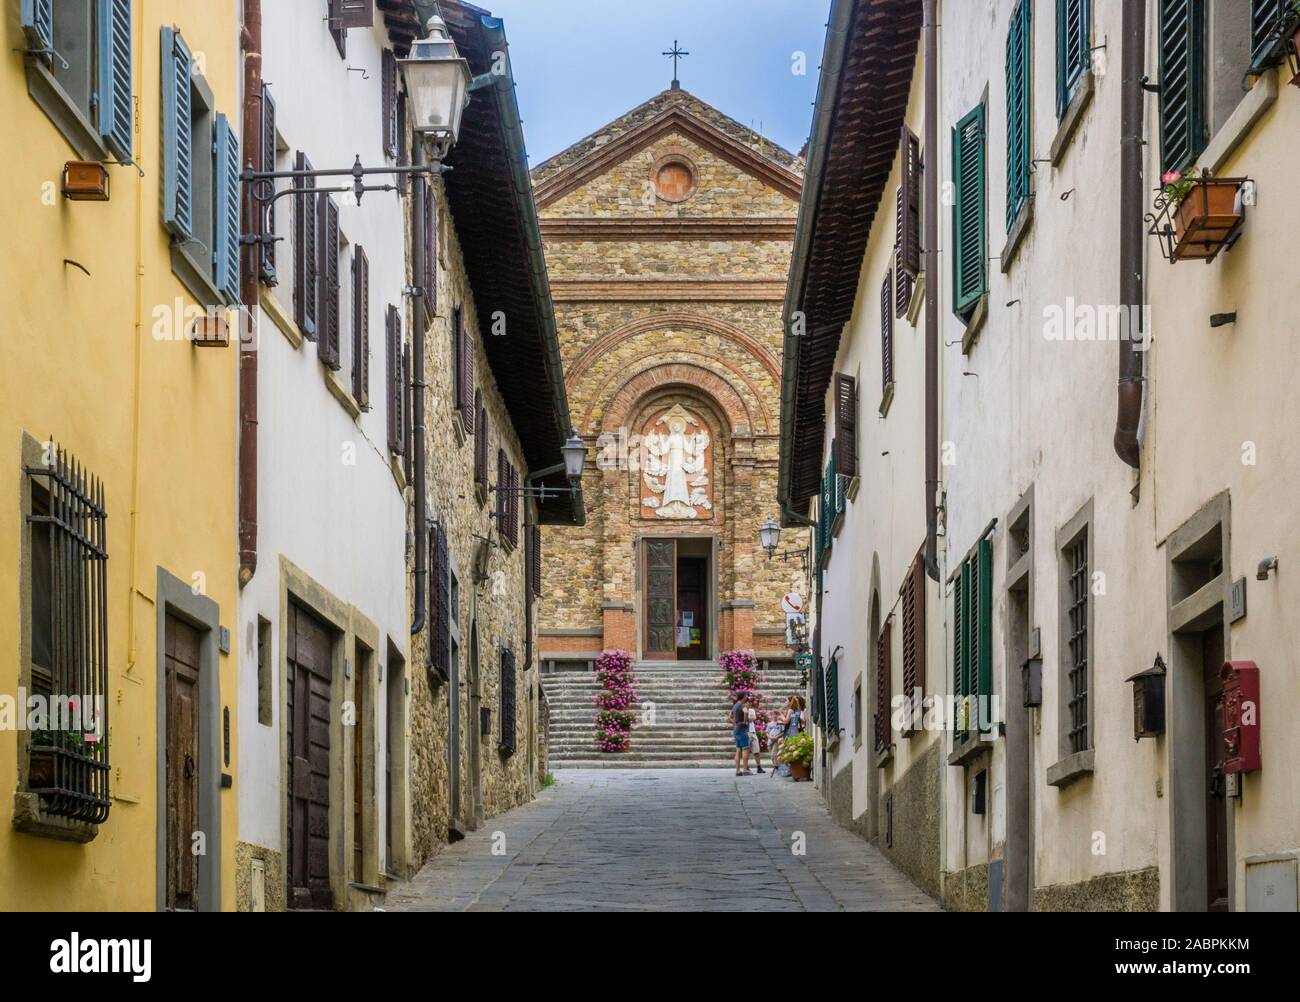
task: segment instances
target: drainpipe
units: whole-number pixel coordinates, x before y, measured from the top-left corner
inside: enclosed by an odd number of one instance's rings
[[[240,560],[238,582],[240,587],[246,586],[256,573],[258,558],[258,357],[256,344],[252,342],[252,331],[241,329],[239,368],[239,444],[238,448],[239,524],[238,528]],[[244,51],[244,89],[243,132],[246,166],[254,166],[251,153],[260,148],[262,71],[262,29],[261,0],[243,0],[243,23],[241,41]],[[258,243],[249,246],[241,279],[241,297],[249,327],[258,308],[262,249]],[[250,197],[250,211],[243,217],[251,224],[253,213],[259,211]]]
[[[1120,296],[1125,324],[1118,342],[1119,355],[1116,423],[1113,442],[1116,454],[1134,470],[1140,467],[1139,425],[1142,411],[1144,390],[1142,353],[1144,288],[1143,263],[1144,239],[1143,140],[1145,93],[1142,85],[1145,59],[1145,5],[1141,3],[1124,3],[1122,24],[1122,67],[1120,247]]]
[[[426,289],[412,298],[413,357],[412,361],[414,518],[415,550],[414,581],[415,585],[414,616],[410,629],[413,636],[419,634],[425,626],[428,564],[428,542],[426,476],[425,407],[425,349],[426,329],[430,318],[426,308],[433,291]],[[426,273],[425,254],[424,198],[431,196],[432,175],[427,175],[424,183],[411,185],[413,204],[413,274],[415,282],[422,282]],[[412,165],[419,166],[425,164],[425,151],[417,136],[412,153]]]
[[[939,478],[939,306],[940,278],[938,244],[939,220],[939,168],[938,21],[937,0],[923,0],[924,70],[924,138],[927,163],[924,172],[925,191],[924,196],[925,352],[925,492],[926,532],[925,563],[928,576],[937,583],[940,578],[937,554],[937,534]]]

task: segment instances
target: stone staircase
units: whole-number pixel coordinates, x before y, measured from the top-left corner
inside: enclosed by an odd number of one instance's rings
[[[550,768],[721,768],[730,765],[735,751],[728,719],[730,700],[721,683],[722,670],[717,662],[671,663],[638,662],[634,666],[639,706],[654,703],[655,724],[649,725],[645,711],[637,711],[641,720],[633,730],[629,753],[602,753],[596,750],[594,739],[596,706],[593,699],[599,688],[594,673],[583,670],[542,674],[542,683],[549,706],[549,735],[548,762]],[[763,671],[763,685],[769,706],[780,703],[791,694],[807,695],[800,687],[800,673],[792,667]]]

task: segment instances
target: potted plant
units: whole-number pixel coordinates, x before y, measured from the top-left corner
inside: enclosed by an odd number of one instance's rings
[[[1185,171],[1169,171],[1162,176],[1162,199],[1174,218],[1174,238],[1173,259],[1214,257],[1231,239],[1242,222],[1244,212],[1241,197],[1242,179],[1217,179],[1207,170],[1191,168]]]
[[[814,742],[811,734],[805,733],[796,734],[787,738],[782,742],[779,755],[781,761],[789,766],[792,779],[796,781],[809,779],[814,752]]]
[[[56,784],[57,767],[55,759],[60,749],[82,756],[87,754],[85,735],[79,731],[38,729],[32,731],[28,771],[28,789],[53,788]]]

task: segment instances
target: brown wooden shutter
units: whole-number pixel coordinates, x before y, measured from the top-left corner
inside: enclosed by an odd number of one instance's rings
[[[511,463],[510,468],[510,477],[512,489],[511,494],[511,508],[509,517],[510,525],[510,536],[512,544],[517,546],[519,538],[520,506],[520,493],[521,481],[517,468]]]
[[[407,101],[405,93],[401,92],[396,97],[396,131],[397,153],[396,157],[398,166],[410,166],[410,161],[407,118]],[[397,186],[400,194],[405,195],[409,189],[409,174],[403,173],[397,175]]]
[[[891,682],[892,618],[886,620],[877,639],[876,706],[876,712],[874,720],[875,730],[875,751],[882,752],[889,748],[891,741]]]
[[[319,211],[317,203],[319,195],[304,193],[295,196],[294,230],[293,234],[295,262],[294,319],[301,333],[309,340],[316,340],[319,284],[318,268],[317,227]],[[313,169],[306,155],[300,151],[295,154],[295,171],[309,171]],[[304,178],[298,186],[305,188],[316,188],[315,178]]]
[[[381,72],[381,107],[383,143],[387,157],[393,158],[397,156],[397,60],[391,49],[386,48],[382,51]]]
[[[913,276],[919,274],[921,266],[920,213],[922,172],[918,139],[905,124],[901,131],[900,145],[901,181],[902,194],[900,218],[900,243],[902,268]]]
[[[414,452],[413,431],[413,411],[415,390],[412,384],[411,346],[409,342],[403,342],[402,382],[401,391],[402,398],[403,442],[404,472],[408,484],[412,481],[412,468]],[[398,321],[399,339],[401,329],[399,316]]]
[[[475,484],[481,487],[487,487],[487,419],[486,410],[482,402],[481,390],[475,389],[474,402],[476,418],[475,426],[474,463],[474,478]]]
[[[275,117],[275,103],[268,85],[263,83],[261,95],[261,132],[257,160],[259,171],[275,171],[277,147]],[[255,251],[261,280],[270,287],[278,283],[275,264],[275,241],[268,241],[258,245]],[[274,209],[254,201],[252,232],[260,236],[275,236]],[[250,193],[256,186],[244,185],[246,197],[251,197]]]
[[[903,189],[901,185],[896,188],[896,235],[894,268],[895,286],[895,300],[896,316],[900,318],[906,316],[910,308],[915,279],[903,266],[903,227],[904,223],[903,200]]]
[[[450,678],[450,627],[451,619],[448,536],[441,522],[430,529],[430,542],[429,625],[432,632],[429,642],[431,666],[445,682]]]
[[[894,362],[892,288],[892,274],[887,271],[881,289],[881,340],[882,362],[882,393],[894,382]]]
[[[324,364],[336,372],[340,367],[340,277],[339,270],[340,234],[338,206],[332,197],[321,198],[318,224],[319,244],[319,259],[317,267],[320,280],[319,313],[319,338],[318,355]]]
[[[839,373],[835,373],[835,437],[836,469],[838,473],[850,478],[857,475],[856,464],[856,432],[857,428],[856,407],[856,383],[853,377]]]
[[[438,217],[434,187],[430,180],[424,179],[424,242],[425,264],[424,275],[419,277],[425,292],[426,306],[430,317],[436,312],[437,304],[437,221]]]
[[[457,405],[460,410],[463,430],[467,434],[473,434],[475,417],[474,406],[474,364],[475,348],[472,335],[465,322],[465,311],[462,306],[456,310],[455,315],[457,346],[459,353],[457,392]]]
[[[532,559],[529,576],[529,583],[534,596],[540,597],[542,593],[542,583],[541,564],[542,556],[541,545],[542,539],[540,526],[532,523],[529,527],[529,537]]]
[[[333,29],[365,28],[374,26],[374,0],[329,0],[329,10],[330,26]]]
[[[508,494],[508,471],[504,448],[499,448],[496,483],[497,488],[495,512],[498,532],[503,539],[507,538],[506,533],[506,524],[508,512],[507,498]]]
[[[399,311],[396,306],[390,305],[386,312],[385,346],[386,360],[386,382],[388,407],[387,424],[389,450],[396,455],[401,455],[404,450],[404,391],[403,374],[404,370],[401,332]]]
[[[925,681],[925,571],[923,555],[918,553],[909,570],[900,592],[902,616],[903,642],[903,692],[910,702],[918,688],[924,691]]]
[[[369,309],[368,259],[362,247],[357,245],[353,260],[353,367],[353,396],[361,410],[370,411],[369,386],[369,340],[368,331]]]

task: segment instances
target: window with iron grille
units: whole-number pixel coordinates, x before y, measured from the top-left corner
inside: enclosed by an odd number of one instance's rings
[[[39,797],[42,814],[94,825],[106,821],[110,807],[107,703],[106,520],[103,484],[64,450],[49,442],[42,448],[31,443],[24,451],[40,453],[41,462],[27,462],[27,584],[30,590],[30,653],[27,668],[30,695],[42,697],[48,709],[46,727],[27,732],[27,791]]]
[[[517,687],[515,657],[513,651],[508,648],[502,648],[500,654],[500,701],[499,716],[501,729],[500,734],[499,749],[504,756],[513,755],[516,749],[516,691]]]
[[[1063,556],[1065,561],[1067,606],[1065,612],[1067,636],[1066,687],[1068,715],[1068,749],[1071,754],[1089,749],[1089,579],[1088,534],[1086,527],[1081,535],[1065,549]]]
[[[891,692],[892,616],[886,620],[877,637],[876,662],[876,710],[874,720],[874,749],[879,753],[887,751],[891,745]]]

